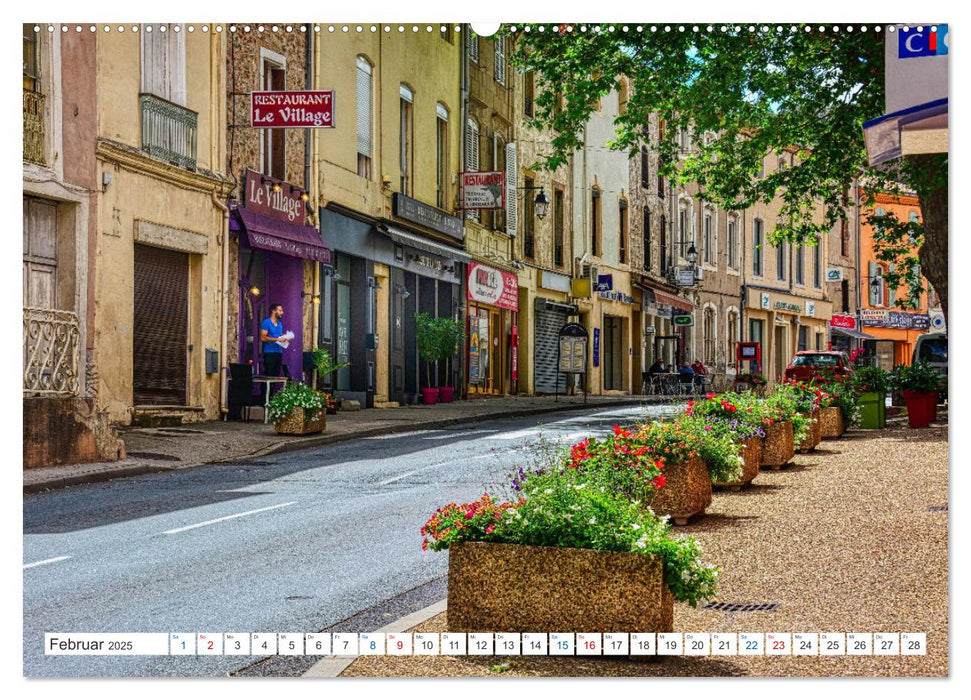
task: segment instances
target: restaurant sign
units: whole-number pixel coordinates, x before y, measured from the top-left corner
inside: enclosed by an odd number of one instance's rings
[[[861,309],[861,325],[866,326],[911,330],[927,330],[930,326],[930,316],[925,313],[912,313],[897,311],[873,309]]]
[[[470,300],[514,311],[518,309],[518,279],[515,275],[495,269],[477,262],[470,265],[468,277],[468,296]]]
[[[254,171],[246,170],[245,175],[245,199],[244,206],[248,209],[278,219],[299,225],[306,225],[306,211],[304,203],[299,197],[304,191],[294,187],[288,183],[270,178]],[[278,186],[278,191],[274,191],[274,186]]]
[[[462,196],[462,207],[467,210],[491,210],[504,208],[504,173],[500,171],[486,171],[472,172],[459,172]]]
[[[255,91],[251,93],[251,126],[266,128],[334,128],[334,94],[332,90],[321,91]]]
[[[856,328],[856,322],[854,317],[841,315],[833,315],[829,322],[830,327],[842,329],[853,330]]]
[[[464,241],[464,228],[462,220],[441,210],[407,196],[400,193],[394,193],[392,203],[394,216],[426,227],[452,237],[460,241]]]

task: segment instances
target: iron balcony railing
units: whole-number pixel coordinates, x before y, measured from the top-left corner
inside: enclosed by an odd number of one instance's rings
[[[196,164],[197,124],[198,114],[181,106],[151,94],[141,94],[142,134],[142,149],[151,156],[190,170],[195,170]]]
[[[44,94],[25,88],[23,92],[24,97],[23,106],[23,160],[40,165],[45,165],[44,145]]]
[[[79,375],[80,331],[78,316],[72,312],[49,309],[25,307],[23,319],[23,390],[25,394],[59,395],[74,396],[79,395]]]

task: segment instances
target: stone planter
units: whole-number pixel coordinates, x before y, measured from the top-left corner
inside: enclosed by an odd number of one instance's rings
[[[820,409],[816,409],[808,414],[803,414],[812,420],[806,436],[800,444],[798,449],[803,453],[807,453],[815,449],[817,445],[821,442],[821,436]]]
[[[711,479],[705,461],[698,456],[688,461],[668,464],[664,467],[665,485],[657,491],[650,506],[657,515],[669,515],[675,525],[684,525],[695,515],[702,514],[712,501]]]
[[[554,630],[601,632],[673,632],[673,597],[664,581],[662,561],[637,554],[579,549],[472,542],[452,545],[449,549],[447,628],[451,632],[547,632]]]
[[[295,407],[286,417],[275,422],[275,428],[277,433],[282,434],[292,434],[301,435],[322,432],[326,427],[326,411],[323,409],[317,409],[314,411],[317,415],[315,420],[306,420],[311,412],[301,407]]]
[[[749,483],[758,475],[762,449],[762,439],[754,437],[739,446],[742,448],[740,454],[743,460],[741,476],[737,481],[727,482],[713,482],[713,486],[720,487],[735,491],[740,490],[741,487]]]
[[[760,465],[777,470],[789,463],[794,456],[793,431],[793,424],[788,421],[777,421],[766,427],[766,436],[763,442],[762,456]]]
[[[822,408],[820,412],[820,429],[822,439],[829,439],[841,437],[846,428],[842,413],[838,406],[833,406],[826,408]]]

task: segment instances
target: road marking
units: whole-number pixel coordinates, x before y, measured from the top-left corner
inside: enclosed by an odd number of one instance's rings
[[[285,503],[222,517],[166,531],[161,534],[175,534],[225,521],[242,517],[258,513],[293,505],[298,502],[289,502]]]
[[[499,434],[492,436],[493,439],[508,440],[524,438],[539,434],[541,431],[538,429],[529,429],[527,430],[521,430],[513,432]]]
[[[395,439],[430,433],[442,432],[438,430],[415,430],[417,431],[400,432],[367,437],[363,439],[370,440],[384,440]]]
[[[66,560],[72,558],[69,556],[62,556],[31,563],[23,565],[23,569],[27,569],[48,564]]]
[[[460,433],[448,433],[441,435],[434,435],[423,437],[424,440],[438,440],[455,439],[483,434],[490,431],[482,430],[474,430]]]
[[[492,453],[485,455],[456,459],[432,464],[400,475],[376,484],[379,486],[384,486],[424,471],[460,462],[474,461],[496,457],[496,454]]]

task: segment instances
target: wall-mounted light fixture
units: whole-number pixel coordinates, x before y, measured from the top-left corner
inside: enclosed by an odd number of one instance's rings
[[[320,304],[321,298],[319,294],[311,292],[304,291],[300,293],[302,298],[311,297],[312,303],[316,304]]]
[[[106,192],[108,186],[112,184],[113,175],[109,172],[102,172],[102,193]]]
[[[527,191],[540,190],[534,201],[534,207],[535,215],[540,219],[544,219],[548,211],[550,201],[542,186],[534,187],[528,187],[516,188],[520,191]]]
[[[250,294],[254,297],[259,297],[261,293],[261,291],[259,287],[255,285],[252,285],[248,290],[249,294]]]

